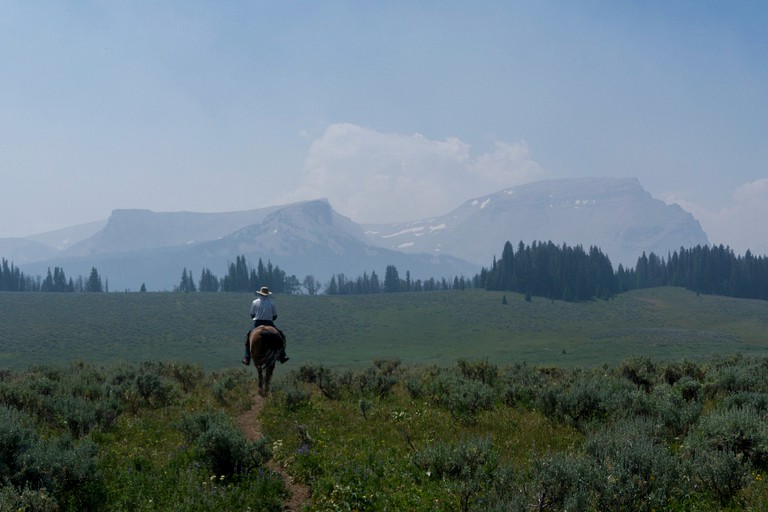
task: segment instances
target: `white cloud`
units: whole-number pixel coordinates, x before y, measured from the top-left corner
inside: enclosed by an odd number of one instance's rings
[[[728,206],[717,211],[710,211],[699,205],[683,200],[674,201],[697,218],[701,224],[709,239],[710,244],[730,246],[737,254],[742,254],[748,249],[758,256],[768,254],[768,190],[768,179],[761,179],[741,186],[733,193],[733,203]]]
[[[334,208],[358,222],[392,222],[424,219],[446,213],[470,198],[497,191],[504,188],[545,178],[544,173],[538,164],[531,159],[526,144],[498,142],[492,152],[472,157],[469,145],[454,137],[443,140],[431,140],[420,134],[408,135],[393,133],[382,133],[352,124],[335,124],[327,127],[321,136],[312,142],[304,164],[305,178],[294,197],[300,199],[327,197]]]

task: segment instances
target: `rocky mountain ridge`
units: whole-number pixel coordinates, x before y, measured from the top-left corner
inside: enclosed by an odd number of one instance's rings
[[[633,266],[643,251],[665,255],[671,250],[708,243],[698,221],[678,207],[656,200],[634,179],[592,178],[588,179],[544,181],[511,188],[468,201],[447,214],[432,219],[396,224],[360,225],[335,211],[324,199],[238,212],[212,213],[115,210],[107,220],[21,239],[0,239],[0,255],[13,262],[27,275],[43,275],[55,265],[64,268],[68,276],[88,275],[93,266],[107,279],[111,290],[138,289],[143,282],[151,290],[168,290],[177,285],[184,267],[197,278],[203,267],[223,278],[229,264],[242,254],[254,267],[261,257],[300,279],[310,274],[325,284],[333,274],[343,273],[350,279],[374,270],[383,276],[387,265],[395,265],[403,275],[407,270],[414,279],[471,276],[499,256],[505,241],[530,243],[537,240],[600,247],[615,265]]]
[[[644,252],[666,256],[669,251],[708,244],[707,236],[696,219],[676,205],[669,205],[652,197],[636,179],[589,178],[581,179],[543,181],[506,189],[493,194],[469,200],[454,210],[442,216],[422,221],[394,224],[365,225],[366,234],[372,243],[404,252],[446,253],[486,267],[492,255],[501,251],[499,241],[524,242],[551,241],[557,244],[596,246],[609,256],[614,266],[634,267],[639,256]]]

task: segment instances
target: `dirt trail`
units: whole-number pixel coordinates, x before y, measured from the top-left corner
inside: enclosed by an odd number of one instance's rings
[[[280,464],[274,461],[268,461],[267,466],[273,471],[281,475],[291,495],[289,499],[284,505],[283,510],[287,512],[300,512],[305,504],[309,503],[310,491],[308,487],[295,481],[285,470]],[[254,441],[258,439],[262,436],[261,427],[259,416],[264,404],[264,398],[256,394],[252,407],[238,417],[238,424],[250,441]]]

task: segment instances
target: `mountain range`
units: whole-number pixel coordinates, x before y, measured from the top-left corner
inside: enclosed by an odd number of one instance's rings
[[[49,267],[60,266],[68,276],[88,275],[94,266],[112,290],[136,290],[144,283],[149,290],[169,290],[178,285],[184,267],[197,277],[204,267],[221,278],[240,254],[254,267],[260,258],[301,279],[308,274],[325,284],[333,274],[344,273],[349,279],[375,270],[382,278],[387,265],[395,265],[403,278],[407,270],[413,279],[471,276],[500,255],[505,241],[530,243],[540,241],[599,247],[616,266],[633,267],[643,251],[665,256],[668,252],[709,242],[698,221],[676,205],[668,205],[652,197],[636,179],[588,178],[545,181],[514,187],[468,201],[444,215],[435,218],[395,224],[358,224],[336,212],[326,199],[322,199],[244,211],[219,213],[165,212],[126,209],[114,210],[108,219],[23,238],[0,238],[0,254],[28,275],[45,275]]]

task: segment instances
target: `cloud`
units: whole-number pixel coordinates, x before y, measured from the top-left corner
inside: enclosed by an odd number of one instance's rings
[[[768,217],[768,179],[761,179],[756,181],[747,183],[736,189],[732,196],[734,203],[717,211],[710,211],[696,204],[682,200],[674,201],[699,220],[709,239],[710,244],[730,246],[737,254],[743,254],[748,249],[757,255],[768,255],[768,225],[765,221]]]
[[[532,160],[524,143],[497,142],[493,151],[473,157],[469,145],[454,136],[443,140],[432,140],[420,134],[407,135],[395,133],[382,133],[352,124],[332,124],[311,144],[304,164],[305,178],[294,197],[304,199],[327,197],[336,210],[358,222],[380,223],[418,220],[444,214],[471,198],[498,191],[504,188],[545,178],[544,172],[536,162]]]

